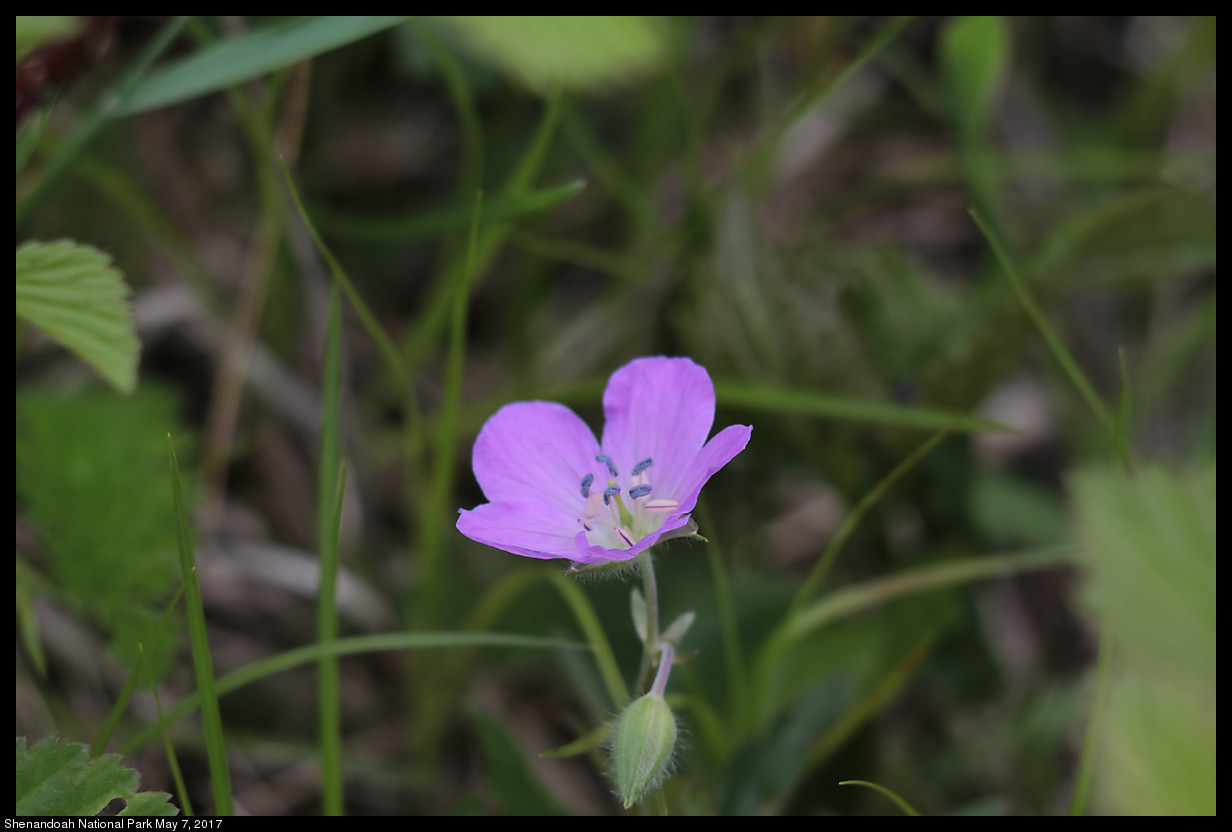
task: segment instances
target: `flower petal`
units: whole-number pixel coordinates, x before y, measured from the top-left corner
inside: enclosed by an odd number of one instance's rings
[[[707,481],[745,448],[751,437],[752,426],[733,425],[724,429],[714,436],[696,456],[682,478],[677,493],[678,507],[672,515],[686,515],[694,509],[701,490]]]
[[[690,464],[704,445],[714,420],[715,396],[713,385],[706,370],[689,359],[660,356],[636,359],[615,372],[609,381],[603,397],[606,422],[603,434],[602,448],[615,462],[622,477],[628,477],[633,465],[647,458],[654,459],[650,475],[656,494],[666,498],[678,499],[679,489]]]
[[[532,500],[482,504],[471,510],[460,510],[457,525],[458,530],[474,541],[519,555],[536,558],[563,558],[576,559],[578,549],[575,539],[576,521],[571,528],[552,515],[544,512],[540,503]]]
[[[554,402],[531,401],[508,404],[490,418],[481,430],[474,446],[472,461],[475,476],[486,497],[493,503],[512,503],[537,502],[561,524],[560,532],[572,539],[581,502],[580,486],[583,476],[594,469],[599,447],[590,428],[569,408]]]
[[[618,561],[628,561],[649,549],[670,532],[676,531],[690,522],[688,516],[672,516],[657,530],[644,536],[628,549],[617,549],[607,548],[600,545],[589,545],[584,533],[576,537],[576,552],[570,556],[576,563],[591,564]]]

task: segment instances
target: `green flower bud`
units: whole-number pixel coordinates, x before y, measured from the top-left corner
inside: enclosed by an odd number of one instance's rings
[[[677,736],[677,725],[674,715],[661,694],[651,691],[630,704],[620,716],[614,735],[612,752],[617,786],[625,808],[629,808],[670,772],[673,752]]]

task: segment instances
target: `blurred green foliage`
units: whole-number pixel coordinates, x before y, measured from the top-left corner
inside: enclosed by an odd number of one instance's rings
[[[1113,658],[1096,780],[1104,807],[1116,813],[1154,815],[1213,815],[1216,811],[1216,517],[1216,477],[1213,463],[1182,474],[1151,465],[1129,473],[1095,468],[1080,469],[1072,474],[1080,561],[1085,569],[1083,599],[1110,640]]]
[[[1064,812],[1088,716],[1105,725],[1093,809],[1111,812],[1214,812],[1215,18],[427,18],[208,18],[123,24],[117,48],[18,131],[18,237],[72,240],[108,251],[147,308],[139,385],[130,399],[88,390],[26,331],[18,336],[17,513],[37,535],[19,557],[19,625],[35,668],[39,597],[56,597],[106,634],[121,655],[154,629],[176,584],[165,437],[206,434],[204,493],[237,509],[202,532],[256,545],[313,546],[321,318],[331,277],[350,276],[340,403],[348,501],[342,510],[342,577],[407,625],[552,635],[577,633],[579,620],[550,577],[559,569],[476,547],[453,534],[453,509],[483,500],[467,471],[472,436],[500,404],[528,397],[563,401],[597,424],[603,378],[637,354],[690,354],[716,379],[721,424],[753,423],[750,448],[707,487],[706,545],[671,544],[659,559],[661,620],[696,613],[667,695],[687,741],[663,798],[674,813],[882,813],[884,796],[833,784],[856,777],[886,786],[924,813],[1028,814]],[[482,650],[398,664],[352,655],[340,683],[348,812],[600,813],[616,807],[591,753],[530,766],[533,755],[590,736],[612,714],[611,679],[587,653]],[[299,582],[254,555],[230,600],[207,599],[212,636],[269,655],[303,646],[315,631]],[[312,684],[290,673],[231,694],[223,719],[269,782],[314,752]],[[849,611],[780,644],[786,610],[844,518],[927,437],[953,423],[956,429],[863,513],[815,601],[864,599]],[[1117,444],[1071,387],[969,213],[977,207],[1096,395],[1118,407],[1134,472],[1105,468]],[[1078,553],[1082,602],[1070,603],[1074,571],[1050,569],[980,588],[935,579],[955,564],[1018,564],[1023,548],[1072,543]],[[626,677],[642,658],[622,582],[581,585]],[[335,262],[325,268],[281,190],[283,161]],[[1115,645],[1107,700],[1088,697],[1096,627]],[[280,811],[316,811],[294,786]],[[339,601],[342,622],[369,621]],[[918,589],[879,595],[897,579]],[[314,569],[310,551],[287,560]]]
[[[174,518],[168,481],[167,434],[189,438],[180,425],[176,396],[169,391],[147,384],[130,397],[91,388],[69,396],[36,390],[19,390],[17,397],[16,489],[22,510],[37,534],[39,550],[46,556],[46,578],[66,602],[99,624],[116,653],[132,667],[144,651],[144,672],[155,677],[165,672],[179,640],[178,619],[164,620],[166,606],[179,583]]]

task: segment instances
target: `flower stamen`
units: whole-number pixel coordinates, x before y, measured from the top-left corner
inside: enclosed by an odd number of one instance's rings
[[[630,548],[646,535],[652,533],[660,526],[663,513],[677,508],[679,503],[670,499],[648,499],[653,490],[647,472],[654,465],[652,457],[645,457],[633,466],[627,482],[622,487],[616,465],[611,456],[600,452],[594,459],[607,467],[610,477],[601,489],[596,487],[596,475],[588,472],[581,480],[581,496],[586,500],[582,516],[578,518],[579,525],[588,533],[604,535],[618,547]],[[629,502],[625,502],[621,491],[627,491]]]
[[[618,473],[613,461],[608,455],[601,453],[595,457],[596,461],[604,463],[607,467],[612,478],[617,478]]]

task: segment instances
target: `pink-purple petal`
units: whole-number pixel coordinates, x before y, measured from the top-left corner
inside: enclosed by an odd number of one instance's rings
[[[687,514],[694,509],[701,490],[707,481],[745,448],[750,440],[752,427],[742,425],[732,425],[722,430],[712,438],[690,464],[679,486],[677,499],[679,503],[676,513]]]
[[[580,486],[583,476],[593,470],[599,447],[590,428],[569,408],[555,402],[531,401],[506,405],[490,418],[481,430],[474,446],[472,460],[475,477],[490,502],[538,501],[575,518],[580,498]]]
[[[576,519],[570,521],[563,517],[544,512],[541,503],[526,501],[481,504],[472,510],[460,510],[457,527],[460,532],[474,541],[519,555],[535,558],[575,558],[577,550],[575,539],[577,528]]]
[[[714,420],[715,396],[713,385],[706,370],[689,359],[660,356],[636,359],[615,372],[609,381],[603,398],[606,421],[602,443],[604,451],[615,461],[622,477],[627,477],[632,466],[644,459],[653,458],[653,468],[647,473],[658,495],[675,497],[689,466],[706,441]]]

